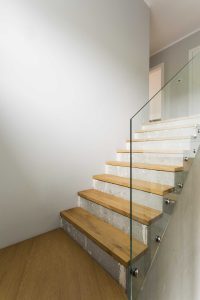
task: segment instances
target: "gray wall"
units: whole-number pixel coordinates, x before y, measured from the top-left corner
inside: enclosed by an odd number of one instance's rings
[[[169,118],[173,117],[184,116],[193,114],[200,113],[200,107],[198,100],[200,96],[194,99],[190,97],[191,91],[189,85],[189,73],[192,67],[190,64],[190,67],[185,68],[180,75],[170,84],[168,86],[163,93],[163,100],[164,104],[163,109],[163,118]],[[164,63],[164,78],[165,82],[169,81],[189,60],[189,50],[194,48],[200,45],[200,32],[197,32],[172,46],[154,55],[150,59],[150,66],[151,68],[161,63]],[[200,63],[198,59],[198,64],[200,69]],[[197,88],[195,93],[197,94]],[[200,84],[200,82],[197,83]]]
[[[117,148],[123,148],[129,133],[129,118],[144,103],[148,95],[149,46],[149,8],[140,0],[97,0],[29,0],[9,0],[0,2],[0,166],[0,248],[52,229],[59,226],[59,211],[77,205],[77,191],[90,188],[92,175],[103,172],[104,162],[109,159],[113,159]]]
[[[193,164],[182,193],[178,201],[170,223],[159,250],[158,255],[148,276],[138,300],[200,300],[200,250],[200,186],[199,182],[200,174],[200,154],[199,152]]]
[[[188,62],[189,58],[189,50],[194,48],[198,46],[200,46],[200,31],[190,36],[170,47],[150,57],[150,66],[151,68],[161,63],[165,63],[165,82],[167,81],[179,70]]]

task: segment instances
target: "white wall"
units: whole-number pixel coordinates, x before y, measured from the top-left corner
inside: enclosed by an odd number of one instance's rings
[[[117,147],[123,148],[125,140],[128,136],[129,117],[148,99],[149,10],[142,0],[104,0],[100,1],[94,0],[29,0],[0,0],[0,179],[0,248],[52,229],[59,226],[59,211],[76,205],[76,191],[91,187],[91,175],[103,172],[103,164],[105,160],[114,158]]]

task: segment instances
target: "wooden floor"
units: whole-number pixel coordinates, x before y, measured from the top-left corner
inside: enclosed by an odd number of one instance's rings
[[[26,241],[10,247],[0,250],[0,300],[95,300],[123,300],[127,298],[122,288],[79,246],[61,229],[58,229],[53,231]]]

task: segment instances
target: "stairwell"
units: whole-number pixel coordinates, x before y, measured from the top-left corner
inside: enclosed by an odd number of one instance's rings
[[[62,225],[65,231],[78,243],[115,279],[128,291],[129,285],[129,279],[130,269],[134,266],[132,271],[135,291],[139,291],[148,270],[159,248],[159,244],[162,239],[173,212],[173,208],[177,201],[193,159],[197,153],[200,143],[200,115],[144,124],[140,130],[135,132],[133,139],[126,142],[126,148],[116,152],[116,161],[109,161],[105,163],[105,174],[94,175],[92,179],[92,189],[78,192],[78,198],[77,207],[61,212]],[[130,155],[132,155],[132,191],[133,199],[132,212],[130,212]],[[130,232],[133,236],[133,262],[130,261]],[[132,143],[132,153],[130,153],[130,143]],[[130,229],[130,218],[132,217],[131,230]]]

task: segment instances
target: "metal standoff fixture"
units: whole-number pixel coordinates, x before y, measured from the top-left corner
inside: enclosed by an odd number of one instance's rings
[[[178,183],[177,185],[181,190],[183,187],[183,183]]]
[[[139,274],[139,269],[137,268],[132,269],[130,271],[131,275],[137,278],[138,278]]]
[[[161,242],[161,237],[157,235],[155,239],[156,242],[159,243]]]

